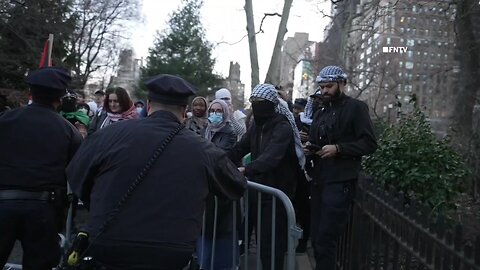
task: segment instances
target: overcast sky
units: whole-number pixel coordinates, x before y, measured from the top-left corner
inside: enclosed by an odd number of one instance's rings
[[[207,39],[214,44],[218,44],[215,48],[213,55],[216,60],[215,71],[222,76],[228,77],[229,61],[238,62],[241,68],[241,80],[245,84],[247,92],[250,85],[250,66],[248,42],[246,37],[239,42],[246,34],[246,17],[244,9],[245,0],[205,0],[201,11],[203,24],[206,31]],[[132,39],[132,44],[137,57],[146,57],[148,53],[148,48],[152,46],[156,31],[161,31],[167,27],[168,15],[178,8],[181,2],[180,0],[143,0],[142,14],[143,22],[136,25]],[[323,10],[326,14],[330,14],[330,1],[319,4],[323,0],[294,0],[287,26],[288,31],[285,38],[293,36],[295,32],[304,32],[309,33],[311,41],[322,41],[324,29],[330,20],[322,15],[319,10]],[[265,33],[257,35],[257,45],[258,49],[261,83],[265,78],[274,45],[280,17],[267,17],[262,27]],[[258,31],[264,13],[282,13],[283,1],[279,0],[253,0],[253,8],[256,31]],[[229,45],[224,43],[237,43],[234,45]]]

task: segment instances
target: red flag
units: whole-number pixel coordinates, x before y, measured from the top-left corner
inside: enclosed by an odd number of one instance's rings
[[[49,45],[49,40],[47,39],[44,45],[44,47],[40,62],[39,67],[40,68],[45,67],[47,61]],[[47,65],[48,67],[52,66],[51,58],[49,62]]]

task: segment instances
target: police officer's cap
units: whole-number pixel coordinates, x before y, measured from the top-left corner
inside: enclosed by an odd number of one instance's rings
[[[179,77],[172,75],[166,74],[162,74],[154,77],[146,81],[145,84],[149,92],[148,96],[150,100],[159,102],[164,104],[177,105],[187,105],[189,97],[196,94],[197,90],[196,87]]]
[[[60,90],[67,90],[68,86],[71,81],[71,77],[69,73],[66,69],[59,67],[46,67],[34,71],[29,74],[26,79],[26,83],[31,86],[35,86],[40,87],[43,89]]]

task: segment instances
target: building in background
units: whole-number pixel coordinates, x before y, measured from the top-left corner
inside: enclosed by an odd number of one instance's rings
[[[315,52],[319,52],[319,46],[321,46],[321,43],[312,42],[309,47],[305,49],[303,57],[299,60],[294,70],[293,83],[293,90],[291,94],[292,100],[299,98],[306,98],[310,95],[314,93],[316,89],[316,82],[315,80],[318,73],[316,70],[315,60],[316,56]]]
[[[240,75],[240,65],[236,62],[234,63],[230,60],[229,74],[227,78],[225,79],[224,84],[226,88],[230,90],[232,97],[232,103],[235,109],[243,109],[245,106],[245,96],[244,98],[245,90],[245,85],[241,82]]]
[[[306,95],[305,93],[309,91],[313,72],[312,63],[314,60],[314,55],[316,51],[316,42],[309,41],[309,33],[300,33],[296,32],[293,37],[288,37],[283,43],[281,55],[280,80],[280,85],[287,91],[291,98],[302,97]]]
[[[143,59],[137,59],[134,57],[134,53],[132,49],[125,49],[120,53],[118,69],[116,76],[111,76],[110,86],[116,86],[125,88],[128,92],[131,97],[134,98],[133,94],[137,86],[140,79],[141,72],[141,68],[143,64]]]
[[[349,94],[366,101],[375,115],[384,116],[391,118],[398,117],[400,113],[412,110],[415,105],[422,109],[430,119],[434,129],[446,130],[446,127],[434,127],[452,114],[450,101],[455,89],[455,85],[459,69],[458,61],[455,60],[456,52],[454,25],[455,9],[443,1],[383,0],[373,6],[371,1],[363,0],[357,6],[356,15],[352,22],[352,30],[347,43],[345,55],[346,68],[350,77]]]

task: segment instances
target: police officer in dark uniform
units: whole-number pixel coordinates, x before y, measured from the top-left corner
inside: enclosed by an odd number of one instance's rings
[[[310,153],[314,164],[313,170],[310,174],[313,179],[311,189],[312,226],[311,230],[312,244],[316,261],[316,270],[335,270],[336,247],[338,239],[345,226],[354,195],[355,187],[361,165],[361,156],[373,153],[376,149],[377,145],[367,105],[363,102],[345,95],[344,91],[347,77],[341,68],[337,66],[327,66],[320,71],[317,81],[321,90],[321,99],[322,107],[316,111],[309,133],[309,140],[310,146],[306,150],[306,154]]]
[[[65,168],[78,148],[81,142],[81,136],[74,126],[59,115],[56,111],[71,79],[69,74],[65,69],[48,67],[40,69],[31,73],[27,78],[26,82],[30,87],[33,103],[27,106],[8,111],[0,116],[0,266],[4,266],[16,240],[20,240],[23,250],[23,269],[50,269],[58,264],[60,256],[60,250],[58,233],[61,229],[58,225],[63,223],[62,216],[65,198],[66,188]]]
[[[191,131],[183,128],[174,136],[144,174],[143,180],[133,189],[124,205],[119,210],[118,203],[125,195],[151,158],[153,153],[171,132],[182,125],[184,118],[189,96],[194,95],[196,88],[181,78],[170,75],[158,75],[145,83],[149,91],[148,110],[148,118],[122,121],[99,131],[87,138],[66,171],[73,190],[89,208],[90,214],[87,230],[90,235],[90,245],[85,253],[93,258],[96,264],[109,269],[180,269],[187,264],[194,250],[195,242],[200,234],[206,198],[210,192],[231,199],[239,199],[243,194],[246,187],[246,180],[224,152]],[[108,222],[110,214],[115,213],[112,221]]]

